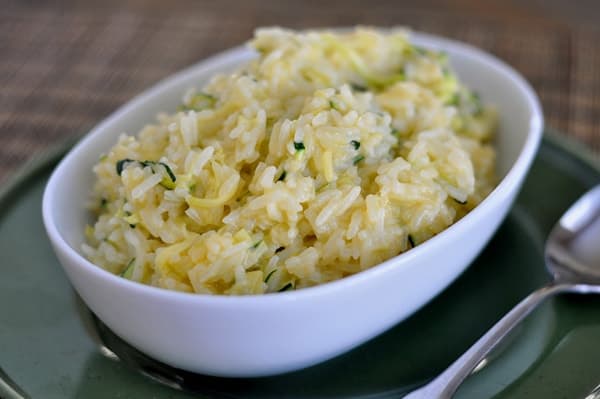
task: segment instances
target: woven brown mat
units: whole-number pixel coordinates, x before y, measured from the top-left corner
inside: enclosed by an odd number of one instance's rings
[[[533,85],[542,100],[547,124],[580,141],[600,155],[600,31],[589,14],[597,10],[579,10],[579,15],[563,17],[559,9],[545,11],[538,5],[502,5],[465,0],[452,2],[413,1],[409,2],[349,0],[343,2],[303,1],[167,1],[108,1],[101,2],[59,2],[13,1],[0,8],[0,179],[5,178],[27,159],[63,139],[83,134],[120,105],[156,81],[211,54],[243,42],[249,38],[256,26],[278,25],[296,28],[356,25],[403,25],[469,42],[499,56],[520,71]]]

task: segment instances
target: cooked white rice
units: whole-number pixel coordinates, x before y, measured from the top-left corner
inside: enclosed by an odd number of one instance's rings
[[[342,34],[320,31],[300,33],[278,29],[260,29],[251,44],[260,56],[231,75],[216,75],[206,87],[186,94],[179,112],[159,116],[156,124],[146,126],[135,136],[122,135],[114,147],[95,166],[96,181],[93,198],[97,221],[86,229],[87,242],[82,249],[92,262],[125,278],[168,289],[208,294],[255,294],[307,287],[349,276],[406,251],[442,231],[478,204],[493,189],[495,154],[489,142],[495,126],[495,113],[481,105],[477,96],[458,81],[444,54],[412,46],[405,31],[380,32],[363,28]]]

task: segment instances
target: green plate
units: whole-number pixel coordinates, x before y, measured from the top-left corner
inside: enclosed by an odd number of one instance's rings
[[[419,312],[382,335],[348,353],[325,363],[297,372],[275,377],[250,379],[224,379],[190,374],[166,368],[138,353],[100,324],[95,324],[105,343],[124,360],[116,361],[100,351],[88,333],[82,319],[94,321],[75,295],[50,247],[41,221],[41,199],[46,180],[64,150],[37,161],[11,182],[0,194],[0,255],[0,398],[119,398],[292,397],[303,398],[396,397],[433,377],[464,351],[497,320],[524,296],[547,281],[543,261],[544,238],[564,210],[585,190],[600,182],[600,168],[571,146],[547,135],[515,206],[486,249],[459,279]],[[470,377],[457,394],[456,398],[584,398],[600,381],[600,298],[565,296],[548,301],[532,314],[511,336],[504,348],[489,359],[488,364]],[[182,385],[196,393],[181,392],[145,376],[129,367],[132,363],[142,364],[145,373],[158,378],[171,376],[169,383]]]

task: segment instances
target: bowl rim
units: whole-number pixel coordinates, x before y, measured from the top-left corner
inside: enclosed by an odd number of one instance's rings
[[[544,121],[542,110],[539,99],[530,84],[512,67],[492,54],[469,44],[452,39],[417,31],[410,31],[408,41],[431,48],[448,50],[460,57],[465,56],[473,59],[509,79],[523,96],[530,110],[529,126],[525,141],[515,161],[495,188],[489,193],[487,197],[465,216],[434,236],[413,248],[363,271],[337,280],[298,290],[257,295],[223,295],[180,292],[128,280],[114,274],[91,262],[68,244],[54,222],[54,212],[55,194],[60,183],[59,175],[68,167],[75,155],[88,146],[89,142],[102,135],[108,125],[138,107],[138,103],[155,96],[193,75],[200,68],[207,69],[216,64],[239,64],[241,58],[250,56],[252,52],[243,45],[239,45],[206,58],[164,78],[140,93],[115,110],[89,131],[63,158],[53,172],[45,188],[42,201],[42,211],[43,221],[49,238],[56,247],[95,279],[99,279],[120,289],[127,290],[140,295],[152,295],[161,299],[205,304],[213,306],[233,307],[249,307],[269,305],[330,295],[343,290],[348,290],[377,276],[386,274],[393,268],[408,267],[417,256],[433,247],[441,244],[449,236],[458,234],[493,207],[493,203],[509,199],[512,189],[518,189],[534,158],[541,140]],[[387,28],[376,28],[383,31]]]

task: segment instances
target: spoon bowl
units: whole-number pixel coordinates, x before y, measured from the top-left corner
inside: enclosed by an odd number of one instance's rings
[[[545,255],[547,268],[553,277],[556,283],[579,283],[600,284],[600,248],[598,244],[600,236],[600,185],[589,191],[576,202],[561,218],[550,234],[547,242]]]

